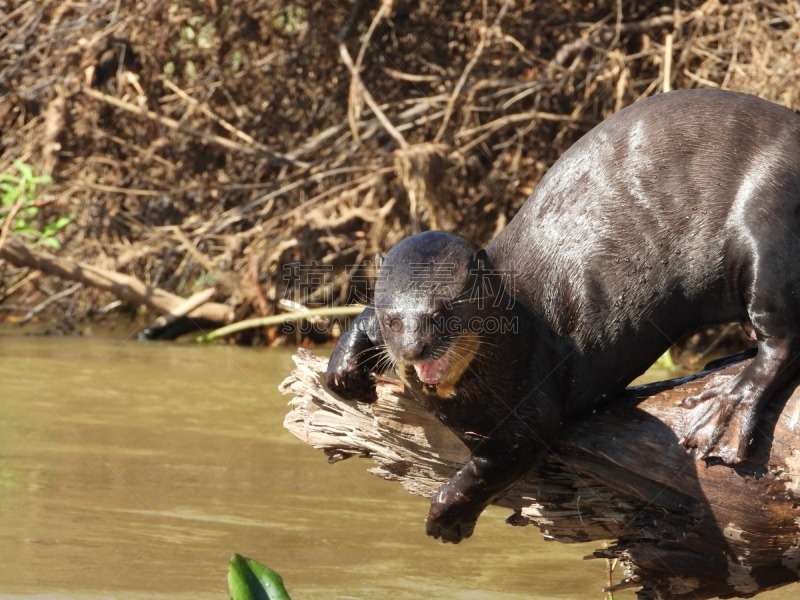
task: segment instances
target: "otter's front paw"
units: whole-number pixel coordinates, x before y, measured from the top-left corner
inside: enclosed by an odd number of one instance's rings
[[[325,376],[325,384],[329,389],[346,398],[362,402],[374,402],[377,396],[374,379],[371,373],[354,359],[338,358],[335,354],[329,362]]]
[[[728,464],[735,464],[745,460],[758,418],[758,408],[757,393],[737,377],[723,376],[714,377],[703,391],[683,401],[681,406],[690,409],[686,419],[688,425],[680,442],[686,446],[697,448],[703,458],[716,457]]]
[[[443,486],[433,498],[426,523],[426,530],[427,534],[437,539],[441,538],[443,542],[458,543],[463,539],[470,537],[473,533],[478,518],[484,507],[470,501],[450,483]]]

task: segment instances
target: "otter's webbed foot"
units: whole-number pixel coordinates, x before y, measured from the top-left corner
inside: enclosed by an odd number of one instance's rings
[[[729,464],[739,463],[746,459],[755,428],[762,399],[752,386],[741,380],[741,376],[714,376],[702,392],[683,401],[682,405],[690,410],[687,419],[689,424],[681,441],[685,446],[697,448],[703,458],[716,457]]]
[[[457,543],[472,535],[478,518],[486,506],[473,501],[466,497],[459,487],[458,483],[451,481],[440,488],[433,498],[426,522],[426,534],[444,542]]]
[[[797,365],[792,364],[797,356],[794,346],[783,339],[774,337],[760,340],[755,358],[735,375],[715,375],[701,392],[685,400],[682,405],[690,410],[687,419],[689,424],[681,441],[685,446],[698,448],[703,458],[716,457],[729,464],[745,461],[753,437],[761,410],[764,406],[797,371]]]
[[[518,446],[511,448],[505,447],[497,451],[501,459],[494,456],[479,456],[474,454],[468,463],[446,484],[441,487],[432,499],[426,523],[426,534],[446,542],[457,543],[473,534],[476,522],[483,511],[493,500],[504,492],[522,476],[539,456],[535,449]]]

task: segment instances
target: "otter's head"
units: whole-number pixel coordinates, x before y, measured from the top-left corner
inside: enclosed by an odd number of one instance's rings
[[[486,253],[464,237],[451,233],[432,231],[409,237],[392,248],[380,265],[375,291],[375,308],[385,346],[401,377],[408,382],[416,378],[425,391],[448,397],[455,393],[454,386],[476,356],[480,346],[480,320],[493,305],[486,290],[492,287],[486,278],[491,276],[491,267]]]

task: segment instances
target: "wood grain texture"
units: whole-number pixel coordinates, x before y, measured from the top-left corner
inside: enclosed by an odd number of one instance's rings
[[[785,394],[770,405],[761,419],[748,462],[734,468],[697,459],[679,443],[691,414],[679,402],[703,387],[707,375],[631,389],[599,412],[568,424],[544,463],[494,503],[514,510],[513,525],[536,525],[546,538],[564,542],[615,540],[609,547],[595,551],[595,557],[621,558],[624,576],[614,589],[637,586],[639,599],[700,599],[718,597],[746,597],[800,580],[800,390]],[[462,442],[405,393],[401,383],[386,379],[379,380],[377,403],[370,405],[348,401],[330,393],[321,383],[327,361],[300,348],[294,358],[298,368],[282,384],[281,391],[292,396],[284,427],[306,443],[324,451],[331,463],[354,456],[370,457],[376,464],[369,471],[385,479],[396,480],[410,493],[429,497],[463,465],[469,454]],[[718,376],[733,376],[747,363],[737,363],[714,373]]]

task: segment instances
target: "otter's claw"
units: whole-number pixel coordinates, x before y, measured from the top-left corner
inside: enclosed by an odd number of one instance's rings
[[[680,442],[685,446],[697,448],[703,458],[716,457],[729,464],[734,464],[744,461],[751,442],[758,416],[758,403],[754,400],[752,390],[747,390],[736,377],[714,378],[703,391],[683,401],[682,406],[690,410],[687,418],[688,426]]]
[[[329,389],[346,398],[362,402],[373,402],[377,398],[374,378],[368,370],[350,364],[346,361],[336,363],[333,357],[329,363],[325,378],[325,384]]]
[[[456,484],[449,482],[440,488],[432,500],[426,523],[426,533],[436,539],[441,538],[443,542],[458,543],[472,535],[478,518],[484,507],[476,504],[465,497]]]
[[[464,539],[471,537],[474,531],[476,520],[469,523],[458,523],[448,526],[432,524],[430,518],[426,524],[426,533],[436,539],[440,539],[444,542],[457,544]]]

